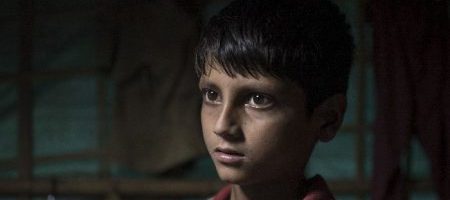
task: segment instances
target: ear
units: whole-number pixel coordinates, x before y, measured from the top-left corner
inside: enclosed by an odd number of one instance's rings
[[[346,109],[346,99],[345,95],[341,94],[337,94],[333,96],[325,100],[325,101],[315,108],[312,117],[313,121],[314,119],[315,130],[318,130],[318,139],[323,142],[327,142],[334,138],[338,129],[339,129],[342,123],[344,114]]]

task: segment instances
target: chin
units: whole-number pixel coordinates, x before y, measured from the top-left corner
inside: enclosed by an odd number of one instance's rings
[[[250,180],[246,172],[239,168],[237,168],[222,166],[218,166],[220,167],[216,167],[217,172],[220,179],[228,183],[235,184],[240,184],[238,185],[244,184]]]

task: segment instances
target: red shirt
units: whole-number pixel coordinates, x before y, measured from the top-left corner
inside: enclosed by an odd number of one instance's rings
[[[303,198],[303,200],[333,200],[335,199],[329,189],[322,177],[318,175],[316,175],[316,176],[308,180],[307,181],[307,190],[306,194]],[[230,199],[231,191],[231,185],[227,185],[218,192],[212,199],[215,200],[228,200]]]

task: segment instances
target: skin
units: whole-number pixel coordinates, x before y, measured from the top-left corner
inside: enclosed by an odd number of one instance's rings
[[[202,92],[203,99],[201,118],[204,140],[215,165],[218,174],[221,179],[232,184],[231,199],[297,199],[303,195],[304,185],[304,169],[315,144],[319,139],[325,141],[331,139],[334,135],[341,122],[342,113],[345,109],[345,98],[335,98],[335,104],[331,103],[325,104],[325,108],[331,107],[340,112],[327,112],[331,109],[316,109],[312,115],[307,115],[304,91],[294,83],[266,76],[252,77],[245,77],[238,75],[231,77],[219,69],[220,65],[209,69],[209,73],[200,78],[199,87]],[[239,161],[230,163],[224,162],[217,155],[218,148],[228,148],[239,153]]]

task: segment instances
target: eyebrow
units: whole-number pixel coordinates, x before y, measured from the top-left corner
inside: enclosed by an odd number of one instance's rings
[[[285,92],[287,88],[279,86],[274,86],[273,84],[269,84],[253,83],[251,82],[246,84],[239,87],[239,93],[257,92],[275,95],[283,95]],[[221,88],[211,81],[203,79],[200,79],[199,84],[200,90],[204,87],[210,88],[214,90],[221,91]]]
[[[198,85],[200,88],[201,90],[204,87],[210,88],[215,90],[219,90],[219,87],[214,83],[210,81],[202,79],[201,78]]]

